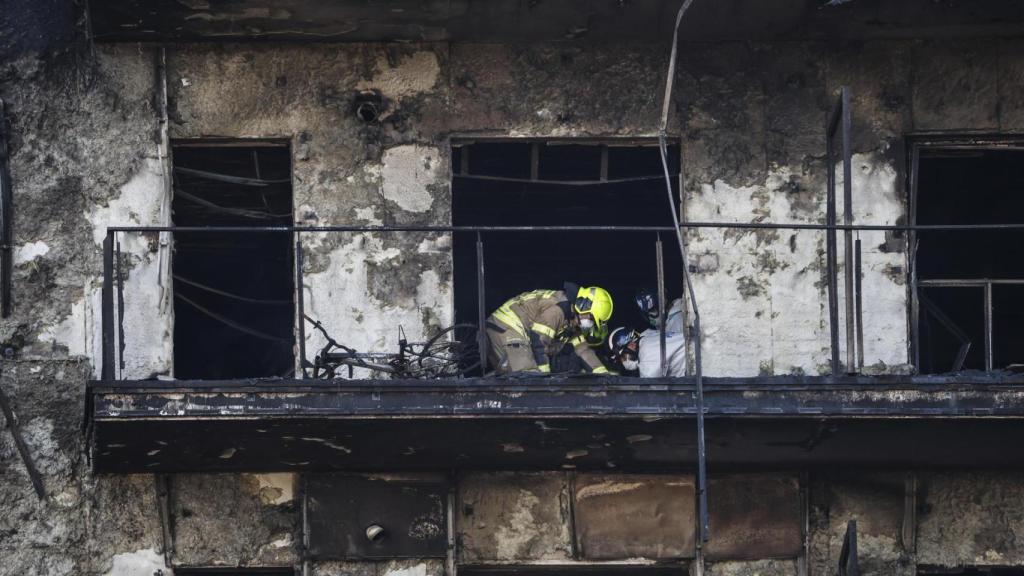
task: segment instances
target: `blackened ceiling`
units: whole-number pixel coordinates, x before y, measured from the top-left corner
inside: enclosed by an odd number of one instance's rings
[[[261,39],[319,41],[367,41],[550,42],[662,42],[669,38],[675,14],[681,0],[89,0],[92,33],[98,41],[185,41]],[[845,39],[899,37],[1017,36],[1024,34],[1024,1],[1005,0],[696,0],[682,25],[683,41],[798,39]]]

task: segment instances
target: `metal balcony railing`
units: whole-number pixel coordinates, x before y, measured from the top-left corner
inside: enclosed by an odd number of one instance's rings
[[[662,234],[675,234],[675,228],[670,226],[327,226],[313,227],[291,226],[213,227],[134,226],[109,228],[104,243],[104,277],[102,299],[102,380],[117,380],[116,372],[124,357],[124,276],[118,267],[121,260],[120,236],[126,234],[151,233],[270,233],[291,235],[295,242],[296,286],[303,286],[303,235],[314,233],[378,233],[382,234],[427,233],[472,234],[476,237],[477,291],[477,315],[479,346],[481,351],[486,350],[484,323],[488,312],[485,307],[485,280],[484,237],[489,236],[554,232],[568,234],[583,232],[622,233],[650,233],[653,239],[659,295],[665,303],[665,273]],[[684,222],[679,225],[682,230],[710,228],[842,232],[867,231],[895,231],[925,233],[984,230],[1024,231],[1024,224],[933,225],[871,225],[796,223],[779,224],[771,223]],[[848,349],[861,350],[863,308],[860,297],[860,244],[858,240],[852,244],[853,265],[852,296],[845,299],[847,307],[852,309],[845,332]],[[986,368],[991,370],[992,284],[1024,285],[1024,280],[966,279],[962,280],[918,280],[917,286],[979,287],[985,289]],[[838,357],[839,334],[836,307],[830,302],[830,333],[834,357]],[[299,321],[299,346],[301,359],[306,360],[304,324]],[[302,290],[296,290],[297,318],[302,319],[305,313]],[[828,258],[826,273],[831,280],[837,277],[837,264]],[[846,373],[855,373],[859,363],[846,364]],[[700,345],[698,332],[692,337],[695,348]],[[836,368],[833,374],[840,375],[842,368]]]

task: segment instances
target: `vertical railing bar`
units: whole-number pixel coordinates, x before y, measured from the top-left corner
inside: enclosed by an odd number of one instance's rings
[[[910,269],[910,300],[911,304],[910,317],[910,354],[916,374],[921,372],[920,353],[920,305],[918,291],[918,278],[916,260],[918,241],[916,231],[911,230],[907,236],[908,262]],[[912,227],[917,223],[916,213],[917,197],[919,148],[916,144],[912,146],[911,156],[910,177],[909,223]]]
[[[831,375],[838,375],[839,371],[838,308],[837,295],[838,290],[836,274],[836,233],[834,228],[829,228],[826,232],[826,264],[829,324],[831,355]],[[827,170],[826,223],[830,227],[836,225],[836,203],[833,130],[831,120],[826,128],[826,166]]]
[[[660,355],[660,367],[659,372],[662,378],[668,375],[667,363],[666,340],[666,325],[667,305],[665,285],[665,278],[663,256],[663,246],[660,233],[656,235],[656,270],[657,272],[659,312],[658,323]]]
[[[459,166],[460,175],[469,175],[469,166],[471,145],[464,145],[461,147],[460,168]]]
[[[863,344],[864,340],[863,319],[862,276],[862,246],[861,239],[858,237],[855,242],[855,309],[856,315],[855,319],[857,351],[857,371],[858,373],[864,368],[864,355]]]
[[[125,361],[124,356],[125,345],[124,322],[124,313],[125,307],[123,286],[124,282],[122,267],[122,255],[120,242],[115,232],[115,264],[116,284],[117,306],[117,354],[120,380],[124,378]]]
[[[985,367],[986,371],[993,371],[993,305],[992,282],[986,281],[984,288],[984,304],[985,352]]]
[[[108,230],[103,243],[103,271],[101,325],[102,323],[102,349],[101,380],[106,381],[114,381],[114,321],[113,298],[113,232]]]
[[[609,150],[607,144],[602,144],[600,147],[601,154],[600,163],[600,173],[599,178],[601,182],[605,182],[608,180]]]
[[[847,228],[844,232],[844,281],[846,317],[846,348],[847,364],[846,371],[850,373],[855,372],[856,344],[855,329],[853,251],[853,231]],[[844,224],[850,227],[853,223],[852,188],[851,126],[850,93],[848,87],[843,86],[840,97],[842,109],[842,143],[844,182]]]
[[[485,278],[484,253],[481,233],[477,232],[476,250],[477,258],[477,286],[478,304],[477,308],[478,318],[478,323],[477,342],[480,360],[481,370],[481,375],[486,375],[487,371],[487,340],[485,328],[486,311],[485,308]]]
[[[295,259],[296,297],[298,312],[298,334],[299,344],[298,348],[300,357],[299,361],[302,374],[304,379],[308,378],[306,352],[304,297],[303,272],[304,260],[303,246],[301,240],[301,232],[296,232],[295,238],[296,244]]]
[[[535,142],[531,146],[531,155],[530,178],[533,182],[539,179],[539,144]]]
[[[702,349],[702,334],[701,319],[693,284],[688,265],[688,259],[679,215],[680,205],[673,193],[668,166],[667,150],[664,129],[658,135],[660,157],[666,186],[666,192],[680,253],[683,274],[684,286],[691,307],[693,322],[692,331],[694,347],[694,372],[697,436],[697,453],[696,500],[698,527],[697,550],[697,559],[702,558],[704,544],[708,541],[710,536],[706,474],[706,447],[703,384]],[[677,27],[683,13],[692,0],[686,0],[677,17]],[[674,65],[670,65],[669,79],[673,76]],[[701,563],[697,570],[702,573],[703,568]],[[674,41],[672,61],[674,61],[675,43]],[[682,195],[680,182],[680,200]]]

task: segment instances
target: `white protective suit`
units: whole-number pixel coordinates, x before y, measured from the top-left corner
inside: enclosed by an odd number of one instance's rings
[[[685,328],[683,316],[683,304],[681,298],[677,298],[672,303],[668,311],[666,318],[666,333],[670,336],[673,334],[681,334],[685,333]]]
[[[647,330],[640,335],[639,348],[639,376],[645,378],[661,377],[660,364],[660,343],[659,332],[655,330]],[[668,377],[680,377],[686,375],[686,346],[685,333],[667,334],[665,339],[666,357],[666,362],[668,369]]]
[[[666,319],[666,337],[665,341],[667,373],[668,377],[680,377],[686,375],[686,367],[687,355],[685,335],[685,325],[683,320],[682,299],[675,299],[669,309]],[[659,331],[655,329],[649,329],[640,334],[638,357],[640,377],[649,378],[661,377],[661,361]]]

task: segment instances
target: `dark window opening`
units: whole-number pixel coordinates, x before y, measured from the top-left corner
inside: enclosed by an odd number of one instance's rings
[[[175,234],[173,263],[175,300],[174,345],[175,376],[180,379],[228,379],[292,375],[294,368],[293,345],[294,308],[293,303],[293,253],[289,234],[265,232],[180,232]],[[291,157],[287,146],[216,146],[182,143],[173,146],[174,170],[173,222],[178,226],[227,227],[290,225],[292,221]]]
[[[614,564],[583,565],[546,566],[532,565],[510,566],[462,565],[457,569],[460,574],[464,573],[468,576],[620,576],[686,576],[689,572],[689,563],[684,564],[648,566]]]
[[[658,146],[515,142],[475,142],[453,147],[453,225],[463,226],[673,226]],[[516,294],[536,289],[561,289],[564,282],[602,286],[611,292],[615,310],[610,325],[642,328],[647,325],[634,303],[635,290],[644,287],[657,289],[655,246],[656,232],[562,232],[495,232],[483,234],[485,270],[485,307],[487,315]],[[456,322],[477,323],[477,271],[475,234],[461,233],[454,237],[454,286]],[[666,291],[669,301],[682,295],[682,264],[673,232],[662,232]],[[672,206],[678,207],[679,146],[674,144],[667,148],[673,187]]]
[[[919,568],[918,574],[924,576],[1011,576],[1024,576],[1024,568],[1020,567],[962,567],[953,569],[943,568]]]
[[[918,315],[917,328],[919,369],[923,373],[939,373],[968,369],[1001,369],[1024,362],[1024,298],[1024,269],[1020,266],[1024,253],[1024,248],[1015,231],[953,231],[919,232],[915,263],[918,281]],[[916,224],[923,225],[1020,223],[1024,212],[1024,148],[958,147],[921,147],[917,164]]]
[[[261,576],[295,576],[295,570],[291,568],[175,568],[173,573],[177,576],[206,576],[212,574],[216,574],[219,576],[254,576],[258,574]]]

